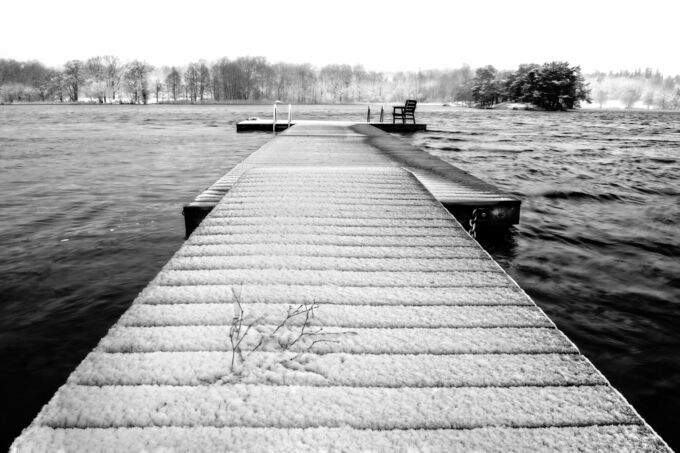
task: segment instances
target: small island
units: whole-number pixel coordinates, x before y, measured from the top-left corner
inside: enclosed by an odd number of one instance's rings
[[[476,75],[472,81],[471,96],[476,106],[483,108],[493,108],[499,106],[509,109],[531,109],[555,111],[560,110],[567,110],[579,107],[581,100],[591,104],[590,92],[578,66],[571,67],[568,62],[560,62],[556,61],[541,65],[535,64],[523,64],[515,71],[498,71],[491,65],[476,69]]]

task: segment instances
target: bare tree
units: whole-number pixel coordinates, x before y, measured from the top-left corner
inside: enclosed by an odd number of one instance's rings
[[[240,85],[239,83],[240,98],[244,100],[259,99],[263,93],[263,83],[266,68],[269,67],[265,57],[240,57],[235,62],[240,71]]]
[[[85,68],[83,62],[79,60],[70,60],[65,65],[64,72],[65,80],[64,80],[66,89],[70,99],[73,102],[77,102],[79,97],[79,88],[84,79],[85,73]]]
[[[156,104],[160,103],[159,102],[159,96],[162,89],[162,84],[160,80],[161,79],[156,78],[154,81],[155,92]]]
[[[345,97],[352,80],[352,68],[348,65],[337,65],[333,64],[325,66],[321,69],[320,76],[326,90],[330,95],[332,101],[337,102],[342,102]]]
[[[116,98],[116,94],[119,90],[123,69],[121,64],[118,58],[113,56],[102,56],[102,62],[104,66],[104,79],[106,84],[107,90],[110,94],[109,98],[114,102]]]
[[[316,86],[317,78],[316,73],[310,64],[302,64],[297,66],[295,73],[295,77],[297,81],[296,86],[296,96],[297,102],[311,102],[314,97],[314,93],[316,92]]]
[[[192,102],[194,102],[197,100],[198,90],[198,84],[199,74],[198,65],[195,63],[190,63],[187,68],[184,74],[184,79],[189,96]]]
[[[208,67],[204,61],[198,62],[197,72],[198,70],[197,78],[197,82],[199,97],[201,101],[203,101],[205,92],[210,89],[210,82],[211,80],[210,75],[210,71]]]
[[[359,101],[364,99],[364,89],[365,83],[368,79],[368,75],[363,66],[364,65],[355,65],[352,69],[352,73],[353,99]]]
[[[137,60],[135,60],[126,65],[125,78],[131,97],[131,101],[134,103],[140,103],[147,104],[148,100],[148,75],[153,69],[153,67],[145,62]]]
[[[106,92],[105,69],[102,57],[97,56],[88,59],[85,64],[86,74],[89,92],[89,96],[98,98],[99,103],[106,103]]]
[[[596,90],[595,96],[600,108],[602,108],[608,99],[608,94],[606,90],[602,89],[601,89],[597,91]]]
[[[641,95],[640,91],[635,88],[631,88],[626,90],[621,97],[621,99],[625,105],[625,108],[628,109],[632,108],[637,101],[641,99]]]
[[[172,95],[173,101],[174,103],[177,99],[177,94],[179,90],[182,81],[181,76],[178,70],[173,66],[170,71],[166,78],[165,82]]]

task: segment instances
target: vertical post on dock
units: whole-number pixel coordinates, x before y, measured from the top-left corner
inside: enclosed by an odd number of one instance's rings
[[[291,104],[289,104],[288,109],[288,121],[287,128],[291,128],[290,127],[292,116],[292,108]]]
[[[370,105],[368,105],[367,114],[367,118],[366,122],[369,123],[370,123],[370,119],[371,115]]]
[[[380,118],[380,123],[384,122],[383,121],[384,113],[384,105],[381,105]]]
[[[276,132],[277,114],[277,103],[275,102],[273,106],[273,130],[274,134]]]

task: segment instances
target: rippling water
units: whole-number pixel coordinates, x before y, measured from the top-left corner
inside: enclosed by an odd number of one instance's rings
[[[501,239],[488,238],[481,242],[539,305],[670,444],[680,451],[680,435],[676,429],[680,416],[680,113],[586,111],[567,113],[460,111],[450,110],[420,115],[436,131],[412,136],[411,141],[438,156],[522,198],[521,224]]]
[[[271,137],[264,133],[236,134],[234,123],[249,116],[270,116],[270,106],[0,106],[0,206],[0,364],[0,449],[4,448],[31,419],[183,241],[182,205]],[[672,446],[680,449],[680,436],[674,426],[680,418],[680,162],[680,114],[647,112],[594,112],[553,113],[464,110],[419,105],[418,116],[433,131],[406,136],[406,139],[523,199],[521,224],[500,237],[481,239],[487,249]],[[362,120],[366,112],[362,106],[302,106],[295,109],[299,118]]]

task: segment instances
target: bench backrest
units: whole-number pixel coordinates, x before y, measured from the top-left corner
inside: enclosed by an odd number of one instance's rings
[[[406,100],[405,107],[405,113],[412,113],[415,111],[417,102],[416,100]]]

